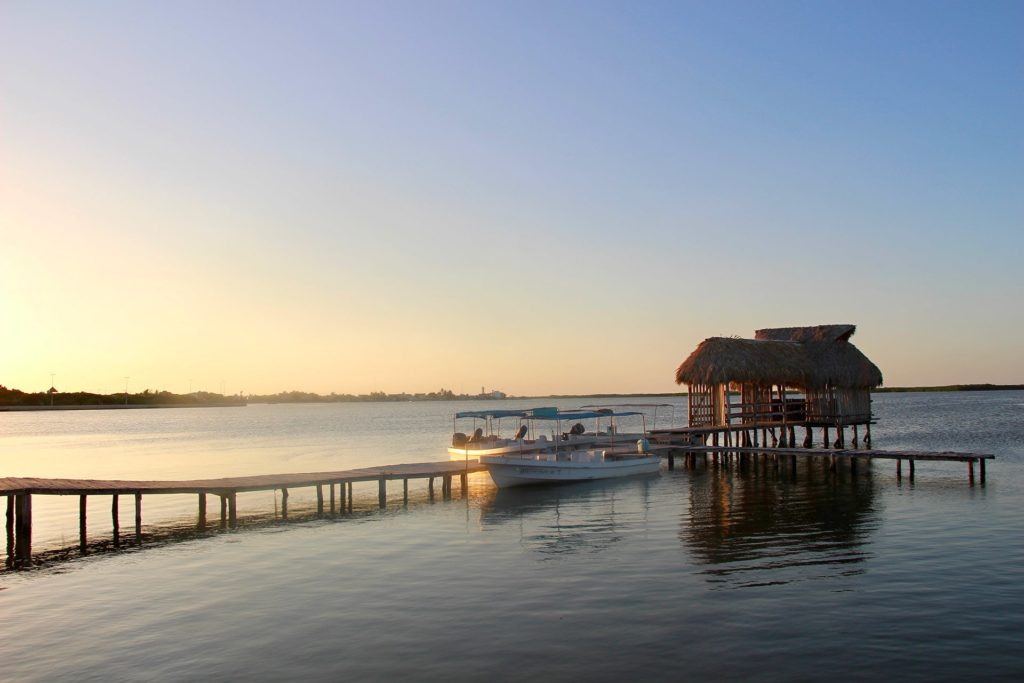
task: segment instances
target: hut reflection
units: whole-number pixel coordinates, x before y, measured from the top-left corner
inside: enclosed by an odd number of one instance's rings
[[[765,468],[757,464],[733,470],[710,470],[690,477],[688,514],[682,517],[679,537],[708,581],[727,587],[742,587],[844,576],[863,572],[863,563],[869,556],[865,546],[878,523],[871,476],[831,476],[821,464],[808,462],[798,465],[798,470]]]

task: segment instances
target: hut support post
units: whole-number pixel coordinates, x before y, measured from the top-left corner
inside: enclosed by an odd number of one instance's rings
[[[85,554],[87,547],[87,495],[79,495],[79,517],[80,553]]]
[[[915,480],[914,479],[915,471],[915,464],[913,459],[908,459],[909,467],[909,476],[911,481]]]
[[[813,448],[813,429],[809,426],[805,426],[805,438],[803,444],[803,448]]]

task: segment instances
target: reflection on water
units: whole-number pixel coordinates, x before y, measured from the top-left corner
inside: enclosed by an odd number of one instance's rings
[[[633,478],[548,486],[522,487],[496,490],[481,506],[481,523],[483,527],[510,524],[519,525],[521,545],[550,559],[566,554],[598,553],[618,543],[630,531],[644,526],[649,505],[649,487],[658,474]]]
[[[874,504],[874,489],[869,470],[863,466],[856,477],[842,472],[829,474],[826,466],[808,461],[792,467],[787,463],[778,469],[757,464],[731,470],[712,470],[692,477],[689,486],[689,507],[681,520],[679,535],[710,582],[732,588],[758,586],[857,574],[863,571],[860,566],[869,555],[864,548],[869,536],[879,524]]]

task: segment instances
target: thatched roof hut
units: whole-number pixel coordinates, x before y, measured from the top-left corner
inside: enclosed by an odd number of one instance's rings
[[[739,416],[744,422],[776,420],[782,412],[783,418],[801,422],[858,424],[870,420],[870,389],[882,384],[882,374],[878,367],[848,341],[857,328],[851,324],[759,329],[755,339],[715,337],[704,340],[676,370],[676,382],[690,385],[690,424],[729,424],[733,417]],[[804,394],[802,407],[790,407],[792,402],[786,395],[786,388],[800,389]],[[740,388],[742,396],[739,405],[728,400],[727,391],[731,386]]]

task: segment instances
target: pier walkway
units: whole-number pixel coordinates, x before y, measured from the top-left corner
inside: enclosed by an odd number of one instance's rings
[[[14,478],[0,478],[0,495],[7,496],[6,525],[8,544],[13,544],[15,558],[22,562],[31,560],[32,495],[79,495],[80,547],[86,549],[87,498],[91,495],[111,496],[111,513],[115,546],[119,541],[119,496],[133,495],[135,506],[135,534],[137,540],[141,539],[141,503],[143,494],[196,494],[198,498],[198,527],[205,528],[207,521],[207,495],[220,497],[220,524],[234,527],[237,523],[237,493],[281,489],[281,516],[287,518],[288,491],[295,488],[316,487],[318,515],[324,513],[324,486],[329,488],[329,510],[333,513],[336,507],[335,485],[338,486],[340,510],[352,509],[352,484],[359,482],[378,481],[378,505],[385,508],[387,499],[387,482],[401,480],[403,484],[403,500],[408,500],[408,480],[413,479],[427,479],[429,494],[433,497],[435,480],[440,478],[443,497],[451,494],[453,477],[459,476],[462,490],[466,491],[468,474],[485,470],[476,460],[448,461],[391,465],[329,472],[279,474],[175,481]]]

